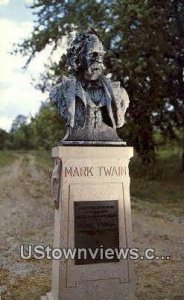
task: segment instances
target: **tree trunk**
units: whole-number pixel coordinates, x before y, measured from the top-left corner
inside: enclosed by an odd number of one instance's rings
[[[143,124],[144,125],[140,127],[137,133],[137,141],[135,147],[144,164],[149,164],[154,162],[155,160],[155,147],[153,138],[153,134],[151,124],[145,119],[143,123],[141,125]]]

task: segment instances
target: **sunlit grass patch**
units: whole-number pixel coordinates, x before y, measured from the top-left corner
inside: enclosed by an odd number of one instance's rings
[[[7,150],[4,150],[0,151],[0,168],[3,167],[4,167],[10,164],[16,159],[16,155],[14,151]]]
[[[53,160],[51,156],[51,151],[43,150],[34,150],[29,153],[32,153],[34,155],[36,164],[42,168],[46,170],[51,170],[53,166]]]
[[[149,201],[159,203],[166,203],[170,202],[177,203],[183,205],[184,201],[184,190],[183,186],[184,178],[184,172],[181,171],[181,149],[174,147],[168,147],[161,148],[157,153],[157,160],[152,164],[144,165],[140,159],[136,157],[131,161],[130,166],[131,188],[131,193],[133,197],[137,197],[141,200]]]
[[[7,292],[3,295],[5,300],[15,299],[38,300],[43,295],[50,291],[51,287],[51,279],[48,275],[44,274],[37,274],[31,276],[23,277],[23,278],[18,276],[12,285],[8,286]]]

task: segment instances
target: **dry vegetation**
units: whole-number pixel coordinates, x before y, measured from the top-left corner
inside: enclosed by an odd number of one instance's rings
[[[39,261],[32,258],[28,260],[24,260],[20,259],[20,244],[31,245],[41,244],[46,245],[52,245],[54,212],[50,189],[50,179],[52,163],[47,152],[29,152],[6,156],[6,161],[0,168],[0,209],[1,213],[0,224],[0,289],[2,300],[18,299],[31,300],[37,300],[50,289],[51,283],[51,261],[47,260],[43,260]],[[183,255],[184,243],[183,233],[184,231],[184,224],[181,213],[182,209],[183,191],[183,187],[182,183],[183,175],[178,172],[178,176],[172,176],[156,180],[153,178],[146,178],[145,173],[142,179],[138,175],[134,169],[138,167],[134,163],[132,173],[132,214],[133,224],[134,246],[142,249],[154,247],[158,255],[171,255],[171,259],[167,261],[138,261],[135,263],[137,283],[137,295],[139,300],[149,300],[153,299],[158,300],[180,300],[184,299],[184,263],[184,253]]]

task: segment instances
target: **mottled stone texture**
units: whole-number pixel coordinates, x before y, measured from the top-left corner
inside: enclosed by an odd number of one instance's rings
[[[122,127],[125,121],[124,120],[126,110],[129,104],[129,99],[125,90],[120,86],[120,82],[114,82],[102,75],[104,67],[103,62],[104,51],[103,46],[96,34],[89,32],[85,32],[77,35],[68,51],[67,57],[72,73],[70,76],[63,76],[60,83],[53,87],[50,94],[50,99],[57,104],[58,110],[61,115],[66,121],[67,131],[62,143],[67,145],[67,140],[71,145],[71,142],[87,144],[93,143],[100,144],[104,143],[106,144],[114,142],[116,143],[123,144],[121,139],[117,135],[116,129]]]
[[[129,170],[129,161],[133,154],[133,148],[129,147],[99,147],[61,146],[52,149],[52,156],[56,162],[53,174],[54,178],[59,178],[59,190],[58,209],[55,209],[54,248],[74,249],[77,245],[82,243],[83,247],[93,247],[90,242],[94,240],[94,247],[107,244],[108,248],[118,247],[123,248],[132,248],[132,236],[130,198],[129,183],[130,185]],[[52,279],[52,291],[42,299],[61,300],[95,300],[99,299],[104,300],[135,300],[134,287],[134,274],[131,260],[122,258],[118,261],[114,260],[110,262],[105,261],[101,262],[98,260],[93,263],[84,263],[80,264],[71,258],[67,260],[62,257],[60,260],[53,260]],[[80,207],[80,213],[76,211],[76,207]],[[85,236],[84,240],[81,239],[81,235]],[[61,166],[57,168],[59,161]],[[90,223],[92,226],[91,230],[89,227]],[[109,219],[112,213],[112,220]],[[96,234],[94,230],[98,229]]]

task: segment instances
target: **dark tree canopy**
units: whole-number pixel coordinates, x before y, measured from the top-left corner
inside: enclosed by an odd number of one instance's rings
[[[91,0],[87,1],[81,0],[35,0],[31,8],[35,15],[35,27],[30,38],[25,41],[16,49],[29,58],[28,62],[33,59],[35,54],[41,51],[50,43],[55,50],[60,45],[60,41],[66,36],[70,39],[72,31],[80,31],[90,27],[95,30],[103,41],[107,51],[105,59],[106,71],[112,74],[114,80],[119,80],[129,93],[131,104],[127,116],[127,125],[119,133],[124,135],[129,143],[134,145],[139,153],[146,161],[154,158],[154,143],[153,134],[157,128],[170,137],[176,137],[177,133],[184,125],[184,85],[183,81],[184,59],[184,0],[144,0],[140,1],[134,0]],[[51,63],[47,73],[42,75],[41,88],[46,88],[49,81],[56,82],[66,70],[66,59],[64,54],[58,65]]]

